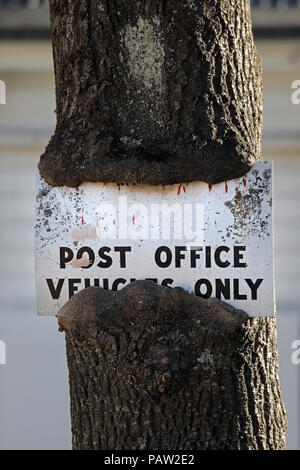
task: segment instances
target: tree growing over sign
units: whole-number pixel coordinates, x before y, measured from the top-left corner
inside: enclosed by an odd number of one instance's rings
[[[146,0],[78,1],[50,0],[51,20],[56,81],[57,113],[57,129],[39,163],[40,172],[50,184],[76,186],[83,181],[93,181],[127,183],[171,184],[198,180],[214,183],[243,175],[261,155],[261,67],[252,38],[249,1]]]
[[[261,66],[252,38],[249,0],[168,1],[156,0],[77,1],[50,0],[57,101],[57,129],[39,163],[41,174],[50,184],[76,186],[83,181],[97,181],[125,183],[167,184],[198,180],[214,183],[243,175],[261,155]],[[86,289],[71,299],[58,314],[60,328],[66,332],[70,384],[73,449],[284,449],[286,418],[279,385],[275,319],[249,319],[244,313],[216,300],[205,300],[188,294],[181,289],[172,290],[146,281],[138,281],[118,292],[108,292],[98,288]]]

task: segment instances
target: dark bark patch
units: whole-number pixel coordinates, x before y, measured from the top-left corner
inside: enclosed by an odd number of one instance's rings
[[[136,281],[117,292],[107,291],[100,288],[90,288],[78,293],[59,311],[58,318],[60,329],[66,332],[71,399],[74,449],[172,450],[221,449],[283,449],[286,424],[285,411],[282,403],[279,384],[274,319],[249,319],[245,313],[217,300],[203,300],[178,288],[170,289],[150,281]]]
[[[199,180],[212,184],[244,175],[261,156],[262,87],[260,62],[253,41],[249,11],[245,2],[237,2],[213,0],[209,2],[175,2],[171,0],[109,2],[102,0],[81,1],[79,7],[63,0],[50,0],[51,24],[56,78],[57,124],[56,131],[40,160],[39,167],[41,174],[50,185],[57,186],[65,185],[75,187],[84,182],[140,183],[153,185],[172,184]]]

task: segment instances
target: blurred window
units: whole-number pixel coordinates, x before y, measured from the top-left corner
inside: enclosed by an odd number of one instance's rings
[[[300,0],[251,0],[251,4],[253,8],[258,8],[263,7],[272,9],[289,8],[295,8],[300,6]]]
[[[41,7],[48,0],[0,0],[0,5],[1,7],[12,8],[18,8],[35,9]]]

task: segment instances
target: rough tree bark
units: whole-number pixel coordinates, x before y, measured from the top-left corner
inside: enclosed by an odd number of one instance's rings
[[[261,69],[251,33],[249,0],[168,1],[158,0],[80,0],[50,0],[57,97],[57,129],[39,164],[40,172],[50,184],[76,186],[83,181],[161,184],[198,180],[212,183],[243,175],[261,155]],[[73,449],[284,449],[286,418],[279,385],[275,319],[248,319],[244,313],[216,300],[205,301],[178,289],[172,290],[147,281],[134,283],[119,292],[107,292],[99,288],[90,288],[73,297],[58,314],[60,328],[66,332],[70,385],[73,440]]]
[[[171,289],[157,285],[150,281],[137,281],[117,292],[109,291],[99,288],[89,288],[74,296],[61,310],[58,316],[60,329],[66,331],[67,351],[70,381],[73,449],[134,450],[194,450],[285,449],[285,414],[279,385],[275,320],[271,319],[249,319],[245,313],[215,299],[205,300],[189,294],[180,288]]]
[[[97,181],[123,183],[148,183],[152,185],[179,183],[198,180],[214,183],[241,176],[261,157],[260,143],[261,131],[261,67],[252,36],[249,0],[125,0],[50,0],[52,34],[56,80],[57,112],[57,129],[39,163],[40,172],[51,185],[77,186],[83,181]]]

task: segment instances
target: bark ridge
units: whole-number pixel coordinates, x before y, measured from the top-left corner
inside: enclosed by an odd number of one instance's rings
[[[137,450],[141,449],[158,450],[285,449],[286,418],[279,385],[275,319],[249,319],[245,313],[215,299],[205,300],[188,293],[180,288],[170,289],[148,281],[136,281],[117,292],[90,287],[76,295],[58,313],[59,328],[66,332],[71,398],[73,449]]]
[[[57,125],[55,133],[41,158],[39,165],[40,172],[49,184],[56,186],[65,185],[75,187],[84,181],[163,185],[195,181],[205,181],[210,184],[242,176],[261,158],[262,86],[260,61],[253,41],[249,0],[176,1],[172,0],[82,0],[78,3],[71,0],[50,0],[52,37],[56,82],[56,101]]]

